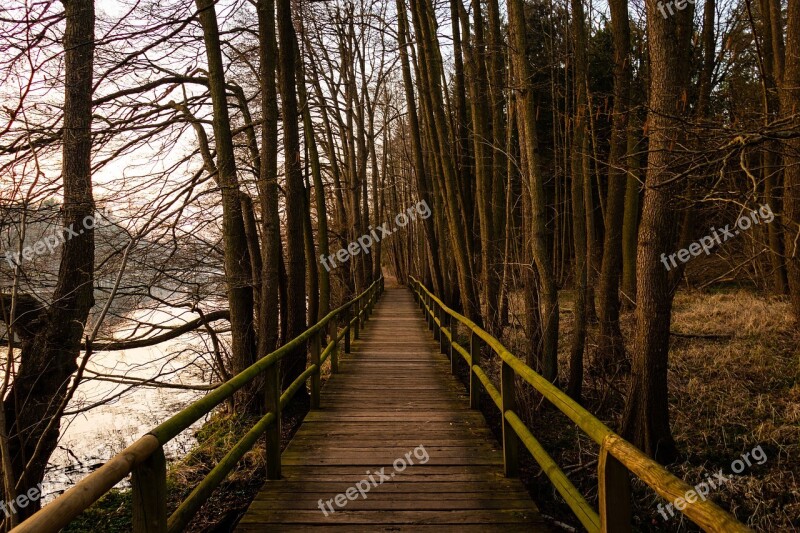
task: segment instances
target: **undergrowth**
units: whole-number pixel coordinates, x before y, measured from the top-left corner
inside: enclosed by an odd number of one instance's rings
[[[757,531],[800,531],[800,493],[797,482],[800,470],[800,352],[789,306],[784,299],[762,296],[742,288],[709,292],[681,292],[676,296],[671,330],[679,335],[671,337],[668,377],[671,425],[680,454],[679,460],[666,468],[693,486],[719,470],[731,474],[731,462],[760,444],[768,457],[765,464],[745,468],[741,474],[732,474],[730,481],[711,491],[710,499]],[[597,446],[568,419],[531,390],[519,386],[518,402],[525,422],[590,504],[597,509]],[[623,372],[608,377],[594,362],[598,326],[591,324],[588,332],[583,406],[617,432],[625,401],[629,376]],[[543,513],[564,530],[583,529],[532,458],[523,453],[522,478]],[[680,514],[666,520],[657,512],[657,504],[666,502],[637,480],[634,484],[633,510],[635,531],[700,531]],[[566,383],[568,351],[573,322],[568,292],[562,295],[559,384]],[[512,352],[522,356],[522,331],[513,327],[506,330],[503,342]],[[634,322],[633,312],[621,316],[628,358],[631,352]],[[499,437],[500,421],[493,404],[484,400],[482,409]],[[488,370],[496,384],[499,376],[499,363],[494,357]]]

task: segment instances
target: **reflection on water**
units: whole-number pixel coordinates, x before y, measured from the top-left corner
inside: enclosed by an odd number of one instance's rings
[[[93,380],[81,384],[67,409],[70,414],[62,419],[60,443],[50,460],[44,481],[45,502],[50,501],[157,425],[203,395],[205,391],[147,387]],[[93,355],[87,367],[87,378],[95,373],[129,378],[150,379],[159,376],[156,381],[163,383],[202,384],[208,367],[196,351],[183,350],[201,341],[197,333],[189,333],[157,346],[120,351],[100,352]],[[168,458],[183,457],[194,443],[193,433],[202,420],[164,446]],[[164,313],[150,311],[136,318],[149,323],[162,323],[170,317]],[[186,315],[186,319],[196,318],[196,315]],[[117,338],[126,336],[123,330]],[[119,486],[128,485],[124,480]]]

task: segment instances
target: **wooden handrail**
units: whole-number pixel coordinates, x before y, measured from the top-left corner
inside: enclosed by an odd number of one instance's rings
[[[363,325],[384,288],[383,276],[354,299],[334,310],[297,337],[266,356],[153,429],[42,509],[13,529],[13,533],[56,533],[94,503],[128,475],[132,473],[133,511],[133,532],[138,533],[160,533],[182,531],[200,507],[233,469],[240,458],[251,449],[260,436],[267,434],[267,473],[269,479],[278,479],[280,475],[280,412],[310,377],[312,400],[319,397],[321,363],[330,356],[332,360],[332,372],[338,372],[336,361],[339,340],[344,339],[346,354],[350,351],[351,328]],[[163,446],[260,375],[266,376],[267,412],[206,476],[168,519],[166,513],[166,464],[163,453]],[[312,363],[281,395],[279,389],[277,363],[284,357],[310,340],[312,345]],[[336,326],[336,318],[343,318],[342,332],[335,331],[323,352],[319,351],[321,341],[327,337],[329,325]],[[350,320],[351,307],[357,308]]]
[[[489,394],[503,416],[503,449],[505,473],[513,478],[518,470],[516,448],[518,441],[525,446],[583,525],[590,532],[596,531],[622,533],[631,531],[630,514],[630,472],[661,496],[670,502],[683,497],[693,488],[617,434],[550,382],[508,351],[499,341],[472,321],[447,306],[415,278],[410,277],[410,287],[436,339],[449,344],[448,350],[443,345],[441,351],[449,354],[452,369],[455,361],[454,354],[460,354],[470,368],[470,406],[478,409],[479,385]],[[598,472],[599,512],[594,511],[525,425],[515,411],[513,394],[516,375],[536,390],[600,446],[600,456]],[[686,505],[680,512],[707,532],[743,533],[752,531],[730,514],[709,500],[697,500]],[[480,348],[484,344],[500,357],[502,366],[500,391],[493,386],[480,366]],[[453,327],[453,323],[460,323],[470,331],[469,350],[458,344]]]

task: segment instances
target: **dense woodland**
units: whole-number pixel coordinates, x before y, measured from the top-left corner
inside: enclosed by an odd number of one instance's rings
[[[733,455],[716,408],[688,422],[670,380],[676,366],[725,390],[751,384],[740,406],[772,401],[770,386],[787,402],[744,422],[734,433],[742,448],[769,441],[774,482],[769,491],[724,506],[759,530],[788,531],[800,526],[796,483],[798,372],[796,325],[800,307],[800,2],[776,0],[631,0],[401,0],[391,1],[221,0],[9,1],[0,8],[0,242],[0,321],[4,323],[0,423],[4,501],[41,483],[78,385],[104,377],[86,370],[95,352],[159,345],[194,330],[207,342],[185,349],[186,369],[199,391],[221,383],[292,339],[381,276],[404,285],[413,275],[446,303],[489,331],[531,366],[661,464],[682,464],[690,458]],[[731,316],[747,317],[747,332],[768,360],[745,379],[733,368],[707,374],[677,353],[703,348],[707,365],[730,349],[725,340],[740,334]],[[325,259],[421,204],[428,208],[361,253],[327,267]],[[237,393],[230,412],[258,414],[263,394],[253,386]],[[282,383],[289,385],[306,368],[307,350],[301,346],[281,364]],[[555,437],[548,443],[574,460],[576,477],[589,476],[573,443]],[[164,309],[185,323],[135,321],[132,310]],[[33,246],[61,227],[83,230],[49,249]],[[168,386],[173,374],[139,381],[119,375],[131,387]],[[534,393],[526,392],[532,420],[551,420]],[[5,529],[39,509],[36,502],[4,520]],[[684,330],[676,312],[703,304]],[[741,298],[728,315],[717,295]],[[690,327],[727,322],[733,331]],[[718,233],[726,225],[742,230],[729,237]],[[114,334],[123,323],[131,329],[124,337]]]

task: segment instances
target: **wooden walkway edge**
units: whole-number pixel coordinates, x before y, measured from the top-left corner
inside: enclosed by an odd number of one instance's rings
[[[449,361],[441,354],[408,290],[397,286],[387,288],[351,353],[340,355],[340,372],[330,378],[321,393],[321,409],[309,413],[282,456],[283,480],[266,482],[237,527],[237,531],[304,531],[310,529],[345,531],[549,531],[520,481],[503,477],[502,450],[479,412],[470,409],[464,387],[449,373]]]

